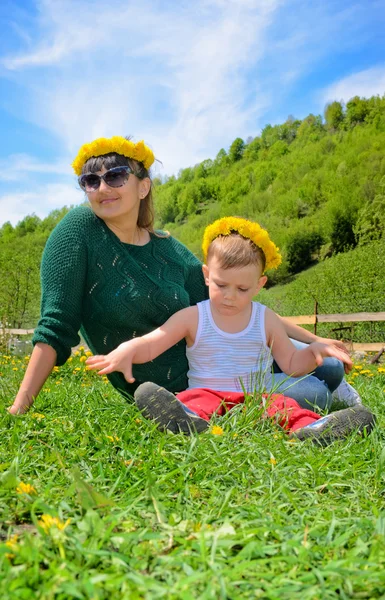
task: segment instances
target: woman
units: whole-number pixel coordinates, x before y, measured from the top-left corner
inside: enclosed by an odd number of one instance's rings
[[[43,254],[41,271],[42,287],[41,317],[33,337],[34,349],[20,389],[9,412],[14,415],[26,412],[38,394],[55,365],[63,365],[70,355],[71,348],[79,342],[79,330],[94,354],[107,354],[124,341],[144,334],[160,326],[176,311],[205,299],[207,294],[199,260],[184,246],[168,235],[153,230],[153,202],[149,169],[154,161],[153,152],[142,142],[135,143],[125,138],[116,136],[109,139],[101,138],[82,146],[72,166],[90,203],[90,207],[80,206],[70,211],[51,233]],[[181,342],[147,365],[136,365],[134,370],[135,384],[128,384],[120,373],[114,373],[109,376],[111,383],[123,394],[132,396],[136,386],[145,381],[152,381],[173,392],[185,389],[187,368],[184,343]],[[304,330],[284,321],[287,334],[299,341],[308,342],[321,339]],[[330,358],[329,366],[323,376],[326,381],[329,374],[337,382],[329,388],[335,390],[343,375],[342,364]],[[305,380],[291,389],[290,396],[310,399]],[[340,344],[329,339],[329,343]]]

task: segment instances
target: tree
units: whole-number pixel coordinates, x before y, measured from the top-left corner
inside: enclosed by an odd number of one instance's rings
[[[356,246],[356,240],[354,232],[354,224],[353,217],[351,213],[336,212],[332,220],[332,226],[330,238],[332,246],[332,253],[338,253],[350,250]]]
[[[245,148],[245,144],[242,138],[236,138],[231,145],[229,151],[229,156],[230,160],[232,163],[240,160],[243,156],[243,155]]]
[[[369,112],[369,103],[366,99],[355,96],[347,103],[346,108],[346,116],[347,124],[352,127],[356,125],[365,121],[365,119]]]
[[[313,254],[318,250],[319,250],[323,242],[323,238],[319,232],[315,231],[311,231],[309,232],[297,232],[291,235],[286,246],[286,253],[289,273],[295,274],[301,271],[310,265],[313,260]]]
[[[344,119],[344,113],[343,108],[341,103],[337,101],[332,102],[326,105],[324,113],[326,124],[329,129],[338,129],[341,124],[343,123]]]
[[[381,178],[380,187],[380,192],[377,194],[372,202],[368,202],[363,206],[359,212],[356,224],[354,228],[354,232],[359,245],[364,245],[372,241],[380,239],[385,236],[385,176]]]

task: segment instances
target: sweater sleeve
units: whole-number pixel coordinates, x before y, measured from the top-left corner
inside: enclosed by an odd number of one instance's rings
[[[202,269],[202,262],[185,246],[173,238],[176,250],[182,260],[184,266],[185,280],[185,289],[189,295],[190,301],[190,305],[194,305],[204,300],[208,299],[208,288],[205,284]]]
[[[92,217],[91,211],[83,206],[70,211],[51,233],[43,253],[41,268],[41,283],[42,289],[41,316],[33,337],[33,343],[42,342],[54,348],[57,354],[57,365],[63,365],[71,353],[71,348],[79,343],[79,331],[82,319],[83,296],[86,282],[87,258],[86,232]]]

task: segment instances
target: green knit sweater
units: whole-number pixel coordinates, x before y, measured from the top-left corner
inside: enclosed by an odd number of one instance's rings
[[[79,330],[94,354],[106,354],[123,342],[145,334],[161,325],[174,313],[207,298],[207,293],[199,260],[183,245],[171,237],[158,237],[152,233],[150,242],[143,246],[139,246],[123,243],[89,207],[81,206],[70,211],[57,226],[49,237],[43,254],[41,271],[42,289],[41,317],[33,337],[33,343],[42,342],[53,347],[57,353],[57,366],[66,362],[72,347],[79,343]],[[112,384],[123,393],[132,395],[138,384],[147,381],[153,381],[174,392],[187,388],[187,362],[183,340],[156,359],[143,365],[134,365],[133,374],[136,380],[135,384],[128,384],[121,373],[114,373],[109,377]]]

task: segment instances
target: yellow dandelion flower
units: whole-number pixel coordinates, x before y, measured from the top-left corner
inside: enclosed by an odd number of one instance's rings
[[[5,543],[5,544],[7,547],[8,548],[14,552],[16,552],[17,551],[19,547],[18,542],[19,537],[17,534],[13,534]]]
[[[116,436],[114,436],[106,435],[106,437],[109,441],[114,442],[120,441],[120,438]]]
[[[80,354],[80,352],[79,351],[75,351],[74,356],[79,356]]]
[[[13,367],[13,371],[18,371],[18,368],[17,367]]]
[[[79,346],[78,351],[81,352],[85,350],[84,346]]]
[[[269,461],[272,465],[276,465],[277,463],[277,459],[276,461],[275,457],[271,456],[271,459],[270,457]]]
[[[37,412],[33,413],[32,413],[31,417],[37,420],[41,420],[45,418],[45,415]]]
[[[85,353],[86,357],[90,357],[93,356],[93,355],[91,351],[86,351]]]
[[[222,428],[219,426],[214,425],[211,429],[210,433],[213,435],[222,435],[224,432],[223,428]]]
[[[71,523],[69,518],[65,523],[58,518],[52,516],[48,514],[43,514],[41,518],[42,519],[38,521],[38,525],[46,532],[44,533],[49,533],[51,529],[55,527],[60,531],[62,531]]]
[[[54,366],[53,368],[53,372],[57,372],[55,373],[59,372],[59,367],[58,366]]]
[[[87,357],[85,356],[81,356],[80,358],[80,362],[85,362],[87,359]]]
[[[81,371],[81,368],[79,367],[75,367],[74,371],[72,372],[75,373]]]
[[[72,356],[68,358],[67,361],[68,362],[72,362],[73,361],[73,357]]]
[[[35,488],[30,484],[28,483],[20,482],[20,483],[16,488],[16,492],[19,494],[35,495],[37,493]]]
[[[52,390],[49,388],[43,388],[43,390],[42,391],[46,393],[48,393]]]

